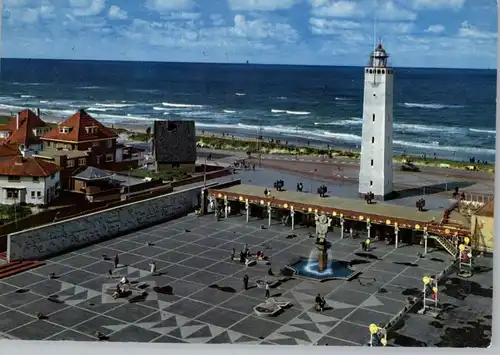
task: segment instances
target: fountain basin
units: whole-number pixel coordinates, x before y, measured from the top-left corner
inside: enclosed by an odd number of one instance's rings
[[[285,268],[290,271],[296,276],[314,280],[321,281],[332,279],[347,280],[351,280],[362,272],[351,269],[348,262],[339,260],[332,259],[328,260],[326,269],[321,272],[318,269],[319,259],[300,257],[290,262]]]

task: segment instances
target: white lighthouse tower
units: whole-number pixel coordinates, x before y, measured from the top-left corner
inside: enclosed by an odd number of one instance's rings
[[[385,200],[391,197],[393,190],[393,146],[392,142],[393,136],[393,80],[394,74],[393,69],[388,66],[388,55],[380,42],[371,55],[369,65],[365,68],[364,85],[363,119],[361,153],[359,180],[359,194],[363,195],[370,192],[374,194],[376,200]]]

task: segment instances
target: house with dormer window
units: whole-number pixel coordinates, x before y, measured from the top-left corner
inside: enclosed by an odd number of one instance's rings
[[[35,153],[43,150],[43,143],[41,139],[42,136],[51,130],[51,126],[49,125],[41,119],[38,110],[36,114],[28,108],[14,115],[6,124],[0,126],[0,142],[10,144],[16,144],[21,152],[29,151]]]

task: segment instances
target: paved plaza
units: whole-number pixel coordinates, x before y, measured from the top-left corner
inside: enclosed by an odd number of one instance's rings
[[[276,274],[295,256],[309,256],[315,239],[308,236],[313,229],[300,228],[293,232],[296,236],[291,238],[289,229],[278,224],[260,229],[268,220],[252,220],[247,224],[242,217],[233,217],[217,222],[213,215],[201,217],[188,216],[47,260],[44,266],[0,281],[0,336],[29,340],[71,340],[96,341],[96,332],[107,335],[111,341],[178,343],[212,343],[296,345],[301,344],[336,345],[365,345],[369,339],[368,324],[385,323],[405,307],[409,292],[422,286],[422,276],[438,273],[447,266],[451,257],[436,251],[423,258],[418,256],[424,249],[420,246],[403,246],[397,249],[382,242],[371,243],[375,249],[368,254],[360,253],[359,240],[340,239],[338,228],[327,236],[332,243],[331,257],[349,262],[363,273],[352,281],[332,280],[323,283],[296,278],[284,281],[271,291],[271,296],[287,298],[293,305],[274,317],[258,318],[252,308],[264,300],[264,290],[257,287],[244,291],[242,277],[248,273],[251,285],[268,274],[269,265],[246,266],[230,260],[231,251],[235,247],[237,256],[247,243],[252,253],[261,250],[270,257],[272,271]],[[417,319],[422,316],[413,315],[397,333],[400,338],[440,332],[428,326],[429,320]],[[113,299],[112,294],[122,274],[132,282],[133,294],[126,299]],[[121,267],[116,270],[114,280],[107,275],[113,263],[102,258],[103,254],[112,257],[119,253]],[[325,297],[329,309],[319,314],[314,309],[314,297],[319,293]],[[150,275],[149,264],[154,259],[160,275]],[[44,321],[35,317],[38,312],[48,316]],[[55,273],[57,279],[48,279],[50,273]]]

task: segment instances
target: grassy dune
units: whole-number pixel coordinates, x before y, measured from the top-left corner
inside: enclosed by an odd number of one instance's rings
[[[344,150],[326,149],[311,147],[297,147],[293,146],[254,140],[225,137],[217,137],[199,136],[197,139],[197,145],[201,147],[220,150],[239,151],[250,153],[258,153],[259,151],[263,154],[292,155],[309,156],[324,156],[337,157],[355,160],[360,160],[360,152]],[[418,156],[410,156],[412,163],[418,166],[427,166],[467,170],[474,165],[477,171],[494,172],[494,166],[490,164],[471,164],[473,163],[441,159],[424,159]],[[393,160],[397,163],[403,163],[409,156],[395,156]]]

